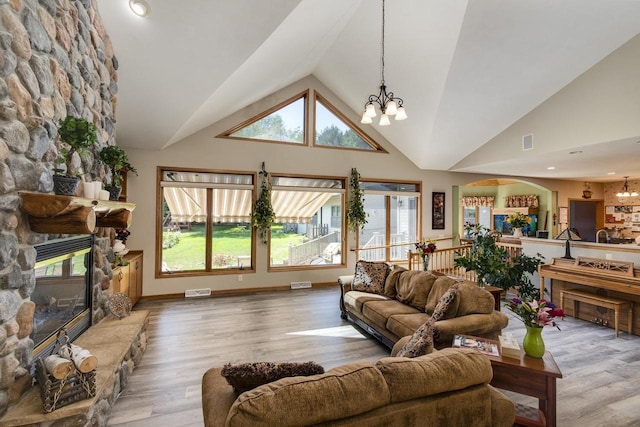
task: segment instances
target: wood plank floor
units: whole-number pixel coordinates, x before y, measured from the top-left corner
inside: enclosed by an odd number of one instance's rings
[[[135,308],[150,310],[149,343],[142,362],[129,379],[129,385],[115,404],[109,426],[202,426],[201,399],[201,377],[207,369],[229,362],[234,363],[257,361],[316,361],[327,369],[356,360],[376,360],[389,354],[388,350],[376,341],[363,335],[339,317],[337,287],[287,291],[277,291],[199,299],[187,299],[141,302]],[[612,329],[569,318],[560,322],[562,331],[547,327],[543,334],[547,347],[553,354],[564,376],[558,383],[558,427],[640,426],[640,337],[622,333],[616,340]],[[521,340],[525,328],[519,320],[512,319],[507,329]],[[509,395],[521,403],[531,403],[531,398]]]

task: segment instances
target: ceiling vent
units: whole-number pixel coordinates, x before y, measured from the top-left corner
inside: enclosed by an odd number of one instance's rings
[[[533,148],[533,134],[528,134],[530,135],[524,135],[522,138],[522,150],[525,151],[532,150]]]

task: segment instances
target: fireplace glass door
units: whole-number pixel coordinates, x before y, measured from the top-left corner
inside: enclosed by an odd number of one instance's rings
[[[90,288],[91,282],[90,266],[92,266],[91,239],[87,240],[89,247],[80,248],[84,239],[70,239],[72,240],[48,242],[45,246],[36,247],[38,254],[35,270],[36,280],[36,286],[31,296],[31,300],[35,303],[34,326],[31,337],[37,350],[39,345],[46,345],[53,340],[60,329],[77,329],[79,322],[82,330],[86,329],[90,324],[91,296]]]

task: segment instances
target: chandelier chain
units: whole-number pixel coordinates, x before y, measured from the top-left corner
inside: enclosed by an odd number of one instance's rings
[[[385,55],[385,0],[382,0],[382,26],[381,49],[381,82],[383,86],[385,83],[384,71],[385,67],[385,59],[384,61]]]

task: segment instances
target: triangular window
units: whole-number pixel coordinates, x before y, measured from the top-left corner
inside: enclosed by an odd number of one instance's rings
[[[302,145],[306,143],[305,138],[306,132],[305,119],[307,92],[289,99],[258,115],[228,131],[218,136],[236,139],[247,139],[260,141],[289,143]]]
[[[318,147],[337,148],[386,152],[384,150],[347,118],[318,93],[315,93],[315,116],[314,145]]]

